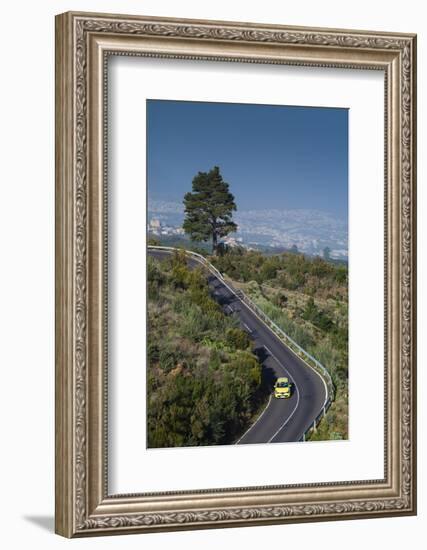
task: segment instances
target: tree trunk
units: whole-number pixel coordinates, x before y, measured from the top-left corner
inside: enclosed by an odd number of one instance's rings
[[[213,240],[212,247],[212,251],[213,255],[217,255],[217,249],[218,245],[217,240],[217,234],[215,229],[213,230],[212,239]]]

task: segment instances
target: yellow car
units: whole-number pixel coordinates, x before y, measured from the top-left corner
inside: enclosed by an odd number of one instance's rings
[[[274,397],[277,398],[289,398],[291,395],[291,385],[287,377],[282,377],[277,379],[275,384],[274,387]]]

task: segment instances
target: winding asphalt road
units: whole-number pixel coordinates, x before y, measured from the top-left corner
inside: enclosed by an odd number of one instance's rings
[[[277,377],[287,376],[292,383],[292,396],[287,399],[276,399],[272,394],[267,405],[252,425],[236,443],[241,444],[268,443],[300,441],[303,435],[321,410],[326,398],[326,386],[321,377],[294,354],[246,304],[216,276],[209,272],[208,277],[209,286],[213,297],[221,306],[225,314],[237,316],[242,329],[246,331],[255,344],[255,352],[258,356],[263,366],[263,377],[272,387]],[[148,254],[160,260],[168,256],[171,252],[152,249],[148,249]],[[191,267],[200,266],[199,261],[189,257],[187,262]]]

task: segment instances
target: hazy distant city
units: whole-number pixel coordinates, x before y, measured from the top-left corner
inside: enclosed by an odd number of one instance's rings
[[[238,231],[227,236],[222,241],[228,246],[242,246],[248,249],[262,247],[285,249],[293,249],[308,255],[316,255],[323,256],[326,248],[331,259],[348,260],[348,227],[347,222],[327,212],[313,209],[260,209],[237,211],[233,218],[238,226]],[[168,201],[155,199],[150,197],[148,201],[148,221],[147,229],[149,234],[160,237],[169,236],[184,237],[182,226],[184,215],[184,205],[177,200]]]

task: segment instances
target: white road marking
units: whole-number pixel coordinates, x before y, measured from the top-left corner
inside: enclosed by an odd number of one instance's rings
[[[252,333],[252,331],[249,326],[245,323],[243,321],[243,324],[246,329],[249,333]]]
[[[257,419],[248,429],[236,442],[235,444],[238,444],[245,436],[258,422],[264,414],[268,408],[271,402],[272,396],[272,394],[271,393],[268,402],[266,406],[260,415]]]
[[[274,438],[287,424],[293,416],[297,409],[299,405],[300,395],[297,384],[294,380],[293,382],[295,385],[297,396],[297,402],[294,408],[283,424],[279,428],[267,442],[270,443]],[[269,354],[278,364],[282,368],[289,378],[292,378],[287,370],[283,365],[271,351],[268,347],[264,345],[265,349]]]
[[[233,313],[233,308],[229,305],[225,306],[230,310],[231,313]]]

